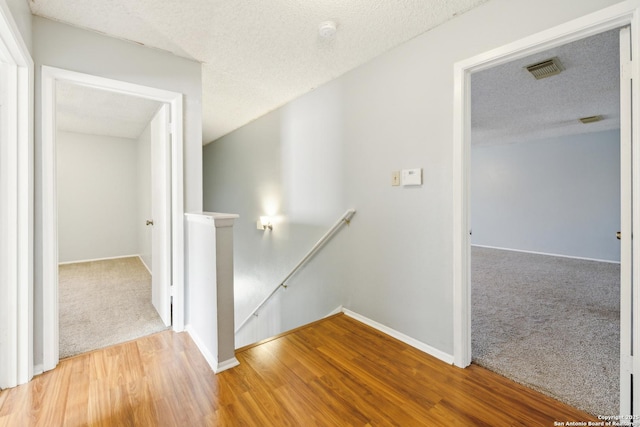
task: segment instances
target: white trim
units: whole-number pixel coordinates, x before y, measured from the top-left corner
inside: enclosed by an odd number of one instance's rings
[[[218,364],[217,361],[217,357],[213,356],[207,347],[192,326],[190,324],[185,326],[185,332],[187,332],[198,348],[200,352],[203,356],[211,368],[214,372]]]
[[[2,103],[6,113],[3,127],[6,132],[2,155],[0,171],[2,184],[0,206],[0,219],[3,232],[0,241],[0,284],[3,288],[4,297],[0,303],[0,310],[3,314],[0,326],[0,334],[3,338],[3,344],[0,348],[0,388],[12,387],[29,381],[33,375],[33,221],[33,84],[34,64],[6,2],[0,2],[0,54],[6,66],[7,90]]]
[[[354,312],[348,309],[344,308],[343,311],[344,314],[369,326],[406,344],[432,356],[448,364],[453,364],[453,356],[428,345],[397,331],[379,323]]]
[[[631,325],[633,316],[632,278],[633,252],[633,240],[624,237],[633,235],[632,218],[632,201],[634,197],[632,193],[632,161],[633,163],[632,136],[633,132],[630,117],[632,109],[631,87],[632,83],[630,71],[632,38],[630,28],[625,27],[620,30],[619,39],[620,61],[620,162],[621,217],[620,226],[621,238],[620,242],[621,254],[620,285],[620,358],[620,414],[630,414],[632,404],[631,400],[632,378],[633,369],[632,362],[632,329],[621,325]]]
[[[631,0],[615,5],[501,47],[459,62],[454,65],[453,170],[453,251],[454,357],[456,366],[465,367],[471,363],[471,336],[469,266],[470,268],[469,209],[470,95],[470,73],[507,62],[609,30],[631,24],[636,34],[639,1]],[[640,78],[637,66],[633,69],[634,79]]]
[[[152,272],[148,265],[145,262],[142,256],[141,255],[137,255],[141,262],[144,266],[145,268],[149,273],[149,274],[153,276]]]
[[[171,197],[172,211],[172,276],[174,292],[173,311],[174,316],[173,331],[180,331],[184,330],[184,251],[183,186],[183,95],[179,93],[81,73],[47,66],[43,66],[41,74],[42,80],[42,191],[43,299],[43,367],[45,371],[55,368],[58,362],[58,308],[57,301],[58,283],[57,268],[58,264],[56,200],[55,107],[55,82],[59,80],[170,104],[173,129],[171,169],[172,179]]]
[[[233,227],[235,220],[239,218],[239,214],[233,214],[210,212],[191,212],[189,213],[185,213],[185,217],[187,221],[199,223],[207,225],[211,225],[218,228],[225,227]]]
[[[206,346],[203,341],[196,332],[191,326],[192,325],[187,325],[185,330],[190,336],[211,368],[216,374],[239,365],[239,361],[234,357],[230,359],[220,362],[218,362],[217,357],[213,356]]]
[[[81,260],[76,261],[60,262],[58,264],[59,266],[64,265],[91,262],[95,262],[126,258],[137,257],[141,262],[150,275],[153,275],[151,270],[144,261],[143,257],[138,254],[133,254],[131,255],[117,256],[93,259]]]
[[[516,249],[500,247],[491,246],[485,245],[471,244],[471,247],[477,247],[491,249],[514,252],[523,253],[556,257],[563,258],[580,260],[600,262],[605,263],[616,264],[620,264],[620,261],[607,260],[591,258],[583,257],[573,256],[562,254],[558,254]]]
[[[217,369],[214,369],[214,373],[218,374],[219,373],[223,371],[227,370],[240,365],[240,363],[237,359],[237,358],[233,357],[233,358],[218,363]]]
[[[623,197],[621,209],[621,258],[623,262],[621,270],[620,357],[620,413],[637,415],[640,407],[640,382],[632,380],[632,376],[640,374],[640,317],[637,313],[640,307],[640,277],[637,273],[640,269],[640,239],[629,239],[640,227],[640,149],[640,134],[639,130],[640,118],[637,108],[640,104],[640,91],[638,87],[640,72],[640,46],[637,35],[640,28],[640,12],[636,10],[629,29],[621,30],[620,46],[621,64],[621,160],[621,191],[623,195],[631,193],[631,197]]]
[[[47,75],[49,72],[46,67],[42,67],[42,133],[41,137],[42,179],[41,184],[42,198],[41,202],[42,222],[42,261],[43,315],[42,323],[43,331],[43,367],[45,371],[53,369],[57,365],[59,358],[58,325],[58,255],[57,217],[56,164],[55,135],[55,77]]]
[[[324,318],[326,318],[344,312],[344,307],[341,305],[339,306],[323,317]]]
[[[621,413],[636,415],[640,414],[640,383],[637,379],[640,375],[640,315],[638,315],[640,306],[640,255],[640,238],[631,238],[631,266],[622,269],[631,283],[622,282],[621,293],[621,302],[626,303],[629,297],[633,296],[632,304],[629,310],[621,310],[621,327],[620,334],[621,340],[626,338],[631,341],[623,344],[631,346],[631,353],[623,354],[623,346],[621,343],[621,363],[627,361],[628,357],[632,357],[632,375],[635,375],[636,381],[631,381],[631,374],[621,382],[621,394],[620,403]],[[631,131],[630,139],[632,155],[630,173],[630,177],[622,175],[623,179],[631,178],[631,203],[628,207],[631,214],[631,223],[627,227],[627,235],[632,236],[640,230],[640,117],[639,111],[640,101],[640,43],[638,36],[640,29],[640,4],[632,17],[630,28],[631,55],[633,59],[628,77],[633,81],[626,84],[631,88],[630,100],[631,120],[627,123]],[[623,239],[625,235],[625,220],[624,215],[621,229]],[[621,380],[625,373],[621,368]],[[623,204],[622,209],[628,209]],[[625,389],[625,382],[629,387]],[[622,214],[627,215],[629,211]],[[627,323],[630,317],[631,322]]]
[[[108,257],[80,260],[63,262],[59,262],[58,265],[64,265],[80,263],[93,262],[112,260],[119,259],[127,258],[136,257],[140,258],[142,260],[141,256],[138,254],[130,254],[132,255],[127,255]]]

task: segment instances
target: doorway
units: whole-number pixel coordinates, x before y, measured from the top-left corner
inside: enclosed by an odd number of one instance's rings
[[[620,144],[619,29],[615,29],[472,74],[472,118],[470,206],[473,233],[471,239],[472,356],[475,363],[593,414],[612,414],[618,412],[620,345],[620,243],[614,235],[620,228]],[[561,68],[538,80],[526,69],[528,65],[544,62],[550,59]],[[579,118],[597,115],[601,118],[583,123]],[[587,351],[576,351],[589,343],[599,343]]]
[[[167,219],[168,235],[163,244],[171,264],[166,267],[171,274],[165,285],[165,293],[173,297],[173,330],[180,331],[184,329],[183,245],[183,214],[182,195],[183,191],[182,150],[182,95],[177,93],[50,67],[42,66],[42,86],[43,156],[42,160],[43,178],[43,285],[44,290],[43,301],[43,350],[44,356],[43,371],[55,368],[59,359],[58,269],[57,196],[57,180],[55,156],[56,150],[56,86],[58,82],[65,82],[85,87],[142,98],[168,105],[167,111],[171,118],[171,123],[164,123],[168,136],[165,147],[170,156],[166,156],[167,168],[162,188],[171,215]],[[167,298],[164,303],[168,305],[172,302]],[[172,308],[168,307],[163,311],[170,312]]]
[[[638,10],[633,4],[623,3],[600,11],[456,64],[454,72],[455,79],[454,116],[454,250],[453,254],[454,296],[454,359],[456,366],[467,367],[471,361],[470,230],[469,186],[470,172],[470,74],[523,57],[609,30],[630,25],[634,35],[638,27]],[[624,301],[631,301],[631,271],[636,269],[638,261],[628,256],[632,243],[628,237],[632,226],[631,205],[638,203],[637,185],[631,190],[631,165],[635,169],[640,166],[640,160],[630,156],[631,139],[636,143],[637,135],[631,135],[623,123],[634,123],[633,129],[638,129],[640,124],[638,117],[631,117],[630,111],[623,108],[621,115],[621,159],[629,159],[628,166],[622,161],[621,170],[621,210],[622,245],[621,268],[621,364],[620,414],[632,414],[631,356],[624,349],[630,349],[630,333],[632,324],[631,305],[625,306]],[[640,80],[640,70],[628,68],[627,76]],[[638,89],[636,85],[628,91],[633,99],[638,99]],[[638,45],[633,45],[628,51],[639,57]],[[633,225],[638,223],[637,213],[638,209],[634,208]],[[639,322],[636,316],[632,323]],[[632,136],[625,140],[625,135]],[[640,396],[637,391],[633,396]]]
[[[170,235],[170,230],[158,230],[167,226],[170,217],[159,207],[167,204],[162,188],[152,191],[153,185],[169,187],[160,176],[168,167],[163,160],[170,160],[166,154],[152,161],[151,156],[167,145],[164,103],[59,81],[56,87],[56,139],[59,283],[59,351],[62,358],[130,340],[159,331],[171,324],[170,316],[159,317],[160,313],[169,312],[157,299],[152,303],[152,294],[160,293],[170,269],[170,263],[162,258],[163,248],[168,247],[169,241],[152,250],[153,237],[158,234]],[[152,204],[161,212],[152,213]],[[151,275],[155,263],[159,271]],[[158,198],[153,204],[152,192]]]

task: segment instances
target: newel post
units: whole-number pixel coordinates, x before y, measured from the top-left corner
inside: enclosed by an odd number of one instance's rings
[[[234,306],[233,232],[233,225],[239,215],[231,214],[204,212],[202,213],[187,213],[187,233],[186,276],[188,302],[186,313],[186,328],[213,370],[217,373],[240,364],[235,357]]]

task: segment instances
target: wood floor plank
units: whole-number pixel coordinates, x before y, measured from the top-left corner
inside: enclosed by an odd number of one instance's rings
[[[0,426],[185,426],[498,426],[553,426],[555,421],[598,421],[593,417],[475,365],[460,370],[344,315],[338,315],[253,346],[243,348],[236,354],[241,366],[214,375],[188,334],[166,331],[124,344],[63,360],[56,369],[39,376],[27,384],[0,392]]]
[[[172,404],[165,398],[161,398],[159,399],[154,399],[155,410],[158,418],[156,419],[159,421],[159,425],[168,426],[179,426],[188,425],[188,420],[181,417],[175,412]]]
[[[70,379],[71,365],[65,363],[65,366],[61,366],[58,375],[46,375],[39,379],[42,381],[33,384],[32,393],[29,393],[29,410],[31,413],[32,422],[36,425],[62,425],[64,417],[64,411],[60,411],[59,408],[65,408],[66,406],[70,384]]]
[[[314,363],[317,376],[306,381],[318,396],[323,396],[323,402],[339,401],[340,405],[334,411],[347,409],[355,414],[355,419],[362,421],[361,414],[367,414],[366,418],[374,422],[374,425],[392,425],[391,420],[405,415],[404,413],[393,415],[397,407],[381,396],[372,394],[364,382],[347,369],[343,369],[338,364],[330,363],[318,349],[304,349],[294,345],[287,347],[291,350],[287,354],[293,354],[300,360],[304,360],[307,364]],[[294,343],[297,337],[293,336],[289,340]],[[310,352],[314,352],[313,357],[309,357]],[[363,425],[367,423],[361,422],[356,425]],[[373,412],[371,408],[377,408]]]
[[[261,412],[265,414],[275,425],[287,426],[296,425],[292,422],[293,418],[289,412],[283,409],[277,397],[265,383],[261,381],[258,375],[252,367],[243,360],[240,366],[233,370],[237,372],[229,371],[221,373],[220,376],[226,376],[223,387],[227,388],[227,383],[229,389],[228,393],[234,393],[234,403],[242,400],[240,396],[232,391],[233,389],[244,390],[243,394],[250,393],[254,402],[259,406]],[[248,384],[253,384],[249,387],[233,387],[235,380],[239,375],[238,374],[242,375],[243,380]],[[225,402],[229,402],[229,399],[224,399]],[[236,371],[242,371],[241,373]]]
[[[79,426],[86,422],[88,415],[88,401],[90,381],[88,375],[84,374],[88,368],[88,358],[77,358],[69,363],[72,368],[70,374],[69,383],[73,388],[73,392],[68,394],[67,403],[64,412],[66,425]]]

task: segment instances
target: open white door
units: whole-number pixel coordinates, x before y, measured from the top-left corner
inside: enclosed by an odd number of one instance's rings
[[[638,296],[634,289],[638,289],[633,272],[634,260],[638,255],[638,249],[634,248],[633,231],[637,222],[638,213],[633,210],[634,186],[637,192],[637,178],[634,174],[632,165],[636,163],[634,157],[639,155],[633,149],[635,138],[632,123],[633,102],[632,67],[632,49],[631,28],[628,26],[620,29],[620,107],[621,127],[620,131],[621,145],[621,231],[619,235],[621,246],[621,301],[620,324],[620,414],[627,415],[635,415],[639,413],[640,390],[638,386],[639,380],[634,381],[634,374],[637,370],[634,354],[639,354],[638,325],[639,314]]]
[[[152,237],[152,302],[165,325],[168,326],[172,324],[171,313],[171,195],[167,189],[171,189],[171,146],[169,120],[170,109],[168,105],[164,104],[153,119],[151,123],[151,181],[152,219],[151,224],[153,228]]]

